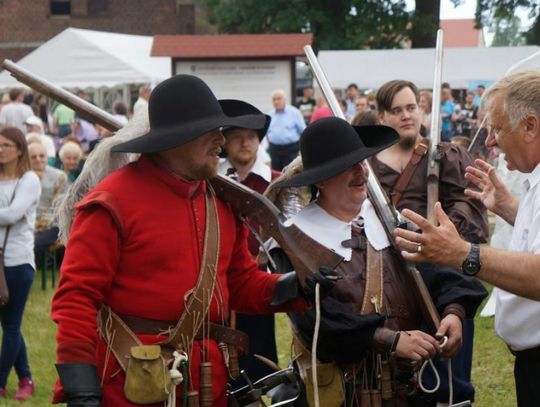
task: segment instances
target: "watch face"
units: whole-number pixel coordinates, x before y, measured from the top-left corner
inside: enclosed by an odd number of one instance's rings
[[[469,275],[474,274],[476,274],[478,271],[478,263],[474,261],[470,260],[466,260],[463,265],[462,268],[464,273]]]
[[[462,265],[462,272],[467,275],[471,276],[475,275],[479,272],[480,268],[479,253],[476,247],[473,247],[470,254],[465,260]]]

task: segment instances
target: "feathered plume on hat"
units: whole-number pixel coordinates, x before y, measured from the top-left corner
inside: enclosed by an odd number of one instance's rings
[[[148,114],[144,109],[138,111],[129,122],[112,136],[102,140],[89,155],[84,165],[82,172],[68,190],[58,209],[59,218],[60,240],[64,245],[67,242],[69,235],[75,212],[74,207],[91,189],[110,173],[124,166],[138,158],[140,154],[128,153],[112,153],[111,150],[115,146],[146,134],[150,128]]]

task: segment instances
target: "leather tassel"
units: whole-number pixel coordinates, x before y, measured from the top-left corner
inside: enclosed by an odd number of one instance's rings
[[[196,391],[189,391],[187,394],[187,403],[188,407],[200,407],[199,404],[198,392]]]
[[[381,391],[383,400],[388,400],[392,399],[392,395],[391,374],[390,367],[388,361],[383,360],[381,364]]]
[[[240,376],[239,358],[237,349],[235,345],[227,345],[227,349],[229,357],[229,373],[231,378],[235,380]]]
[[[371,407],[371,402],[370,391],[367,389],[362,389],[358,392],[359,394],[359,406],[362,407]]]
[[[382,404],[381,391],[377,389],[372,389],[368,392],[370,392],[370,395],[371,407],[382,407]]]
[[[212,407],[212,362],[202,362],[200,365],[200,407]]]

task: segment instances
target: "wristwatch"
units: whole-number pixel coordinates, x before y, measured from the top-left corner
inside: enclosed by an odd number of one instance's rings
[[[480,256],[480,246],[476,243],[471,244],[471,248],[469,253],[461,265],[461,269],[462,273],[468,276],[475,276],[479,272],[481,267]]]

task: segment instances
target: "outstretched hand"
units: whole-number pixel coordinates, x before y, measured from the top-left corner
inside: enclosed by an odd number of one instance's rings
[[[517,210],[518,205],[517,201],[506,187],[497,173],[495,168],[483,160],[475,160],[476,167],[468,166],[466,169],[465,178],[472,182],[479,190],[467,189],[463,190],[465,195],[479,200],[485,205],[487,209],[500,216],[508,222],[513,224]]]
[[[434,213],[439,226],[432,225],[427,219],[412,211],[406,209],[402,211],[402,215],[414,223],[421,229],[420,233],[399,228],[395,229],[394,234],[396,243],[402,250],[403,257],[408,261],[419,263],[427,262],[450,267],[456,268],[460,267],[463,261],[469,252],[470,248],[470,244],[461,239],[454,225],[442,208],[440,202],[436,202],[434,209]]]

